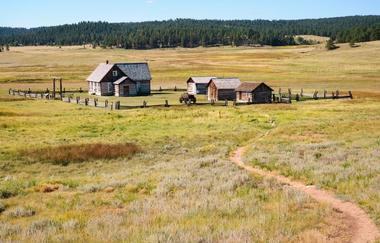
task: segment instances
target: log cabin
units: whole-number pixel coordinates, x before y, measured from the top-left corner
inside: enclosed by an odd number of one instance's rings
[[[236,99],[238,102],[242,102],[263,103],[271,103],[272,101],[272,95],[273,89],[264,83],[242,82],[236,89]]]
[[[209,82],[207,87],[208,89],[208,100],[211,101],[235,100],[236,96],[235,91],[237,87],[241,84],[240,80],[237,78],[214,78]]]
[[[87,79],[89,90],[89,94],[101,96],[139,96],[150,95],[151,91],[151,76],[148,64],[146,63],[119,63],[111,64],[107,62],[105,63],[100,63]]]
[[[199,95],[197,94],[203,95],[207,95],[207,90],[208,92],[207,86],[211,79],[215,78],[217,77],[190,77],[187,82],[187,90],[188,94],[193,95]]]

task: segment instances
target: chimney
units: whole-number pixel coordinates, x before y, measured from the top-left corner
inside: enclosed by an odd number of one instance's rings
[[[109,64],[109,60],[106,60],[106,64]]]

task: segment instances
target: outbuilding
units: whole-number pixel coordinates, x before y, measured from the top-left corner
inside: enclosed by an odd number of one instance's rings
[[[263,103],[271,103],[272,101],[272,94],[274,90],[263,82],[259,83],[249,82],[242,82],[236,89],[236,99],[238,102],[242,102]]]
[[[235,100],[236,96],[235,91],[237,87],[241,84],[240,80],[237,78],[212,78],[208,84],[208,101],[212,101]]]
[[[211,79],[216,78],[217,77],[190,77],[187,82],[187,90],[188,94],[193,95],[199,95],[197,94],[203,95],[207,95],[207,86]]]

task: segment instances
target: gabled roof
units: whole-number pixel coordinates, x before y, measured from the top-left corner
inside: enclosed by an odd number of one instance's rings
[[[113,83],[113,84],[118,85],[122,83],[129,78],[126,76],[124,76],[122,77]]]
[[[235,90],[241,83],[239,79],[237,78],[215,78],[211,80],[208,85],[210,85],[211,82],[213,82],[218,89],[231,89]]]
[[[97,66],[97,67],[90,75],[87,79],[87,81],[98,82],[100,82],[107,74],[112,68],[115,65],[111,64],[102,63]]]
[[[205,77],[190,77],[188,81],[186,82],[190,82],[191,79],[195,84],[207,84],[209,83],[211,79],[215,78],[217,77],[209,77],[203,76]]]
[[[264,83],[263,82],[259,83],[248,82],[244,82],[240,84],[239,87],[237,87],[236,91],[239,92],[252,92],[258,88],[259,86],[264,85],[269,89],[273,91],[273,89]]]
[[[148,64],[146,63],[116,63],[115,65],[129,78],[134,81],[147,81],[152,79],[151,76]]]

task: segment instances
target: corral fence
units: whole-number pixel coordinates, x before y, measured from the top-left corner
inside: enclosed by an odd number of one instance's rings
[[[20,96],[31,99],[58,100],[68,103],[111,110],[122,110],[146,108],[157,108],[161,107],[163,108],[179,106],[234,106],[254,105],[258,103],[250,100],[245,102],[231,101],[226,100],[224,101],[214,101],[214,100],[207,102],[188,103],[180,104],[178,103],[174,104],[170,104],[168,100],[164,100],[163,104],[150,104],[146,101],[142,101],[141,105],[129,105],[123,104],[119,101],[109,100],[105,100],[101,101],[97,98],[82,97],[77,95],[79,93],[83,93],[82,89],[76,91],[52,92],[47,89],[46,91],[32,91],[31,89],[23,90],[9,89],[9,95]],[[294,101],[298,102],[310,100],[331,99],[354,99],[351,91],[344,93],[337,90],[329,93],[325,90],[320,94],[318,90],[311,94],[302,92],[304,91],[302,89],[300,93],[293,94],[290,88],[287,93],[283,93],[279,88],[279,92],[272,95],[272,99],[266,103],[291,103]],[[160,92],[167,91],[173,91],[172,89],[161,89]],[[174,91],[179,91],[178,89]]]

